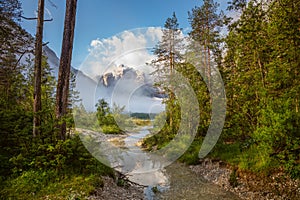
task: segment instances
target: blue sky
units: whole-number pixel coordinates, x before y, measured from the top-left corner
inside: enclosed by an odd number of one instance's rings
[[[202,0],[115,0],[78,0],[75,36],[74,44],[72,65],[78,68],[89,54],[89,49],[93,40],[109,38],[124,31],[138,28],[153,27],[163,27],[165,20],[172,15],[173,11],[175,11],[181,28],[185,30],[189,28],[188,13],[193,7],[202,5]],[[46,5],[45,18],[53,18],[53,21],[45,23],[44,28],[44,41],[49,43],[49,47],[54,50],[59,58],[60,54],[64,19],[65,5],[65,0],[45,0]],[[23,15],[27,17],[33,17],[37,9],[37,4],[38,0],[31,1],[29,0],[21,0],[23,11]],[[36,21],[24,21],[20,25],[33,35],[35,35]],[[224,10],[227,1],[220,1]],[[52,1],[56,6],[55,8],[51,3]]]

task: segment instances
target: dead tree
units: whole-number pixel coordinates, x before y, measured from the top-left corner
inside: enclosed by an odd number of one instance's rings
[[[57,87],[56,94],[56,116],[58,123],[58,127],[59,135],[60,139],[65,140],[66,138],[66,126],[65,117],[67,116],[68,106],[69,86],[70,74],[72,54],[74,35],[75,24],[76,14],[76,10],[77,0],[66,0],[66,11],[65,15],[64,28],[62,46],[59,70]]]
[[[36,31],[35,52],[34,73],[34,99],[33,110],[34,114],[33,121],[33,137],[35,137],[40,134],[40,130],[41,120],[40,113],[42,109],[41,96],[41,76],[42,66],[41,68],[42,60],[42,50],[43,42],[42,44],[43,37],[43,33],[44,13],[44,0],[39,0],[38,4],[38,8],[37,27]]]

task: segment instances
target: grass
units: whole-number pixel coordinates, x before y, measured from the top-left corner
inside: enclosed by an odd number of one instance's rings
[[[1,181],[0,186],[0,199],[10,200],[27,199],[33,200],[46,199],[78,199],[84,199],[94,193],[96,188],[103,186],[103,182],[101,176],[106,176],[115,177],[114,170],[97,161],[92,157],[88,156],[89,154],[85,155],[84,149],[80,151],[76,151],[73,149],[77,156],[78,160],[74,159],[69,165],[64,165],[64,168],[59,169],[57,168],[50,169],[46,167],[42,168],[34,168],[21,171],[14,173],[9,177]],[[64,159],[67,159],[66,154]]]
[[[138,126],[147,126],[151,125],[151,121],[147,119],[143,119],[133,118],[131,119],[134,124]]]
[[[199,159],[198,155],[202,142],[203,141],[198,140],[194,140],[191,145],[188,149],[179,159],[180,162],[183,162],[189,165],[194,165],[199,163]]]
[[[227,144],[219,141],[213,150],[209,155],[209,157],[218,159],[222,160],[239,169],[253,172],[259,174],[261,173],[266,174],[275,169],[279,167],[279,163],[274,159],[270,157],[267,151],[262,148],[258,148],[257,146],[253,145],[247,148],[243,148],[241,143],[236,142]]]
[[[64,176],[57,176],[54,172],[50,171],[34,171],[30,170],[23,173],[18,177],[7,180],[5,185],[0,194],[5,199],[30,199],[34,200],[51,199],[83,199],[89,196],[94,192],[96,188],[103,186],[103,182],[100,176],[91,174],[87,175],[81,175],[75,174],[63,177]]]
[[[230,164],[233,165],[238,165],[240,162],[240,158],[242,154],[242,152],[240,148],[240,143],[231,143],[227,144],[219,141],[216,145],[212,151],[209,155],[209,157],[219,159],[225,161]]]

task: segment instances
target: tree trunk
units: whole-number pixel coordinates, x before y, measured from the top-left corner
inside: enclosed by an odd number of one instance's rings
[[[58,80],[56,95],[56,117],[58,121],[59,135],[60,139],[65,140],[66,138],[66,123],[63,118],[66,117],[67,113],[68,104],[69,86],[70,73],[72,54],[74,35],[75,24],[76,14],[76,10],[77,0],[66,0],[66,12],[65,16],[64,29],[62,46],[59,69]]]
[[[42,108],[41,99],[41,74],[42,54],[42,46],[43,30],[44,10],[44,0],[39,0],[38,9],[37,29],[36,32],[35,53],[34,74],[34,101],[33,110],[34,114],[33,125],[33,137],[35,137],[40,134],[40,128],[39,130],[41,123],[40,112]]]

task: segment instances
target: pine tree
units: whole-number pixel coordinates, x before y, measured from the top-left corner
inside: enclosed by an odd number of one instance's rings
[[[195,49],[195,51],[202,51],[203,61],[205,73],[205,77],[207,80],[209,91],[211,87],[211,78],[212,68],[216,63],[218,67],[220,67],[222,58],[221,57],[221,47],[222,39],[220,34],[221,28],[226,22],[227,20],[222,11],[219,14],[217,11],[219,4],[214,2],[213,0],[204,0],[203,6],[193,8],[191,12],[188,13],[189,17],[190,25],[191,23],[192,30],[189,34],[193,41],[193,43],[197,43],[201,49]]]
[[[175,97],[172,92],[172,88],[168,89],[169,85],[169,81],[173,73],[176,68],[183,60],[182,52],[183,46],[183,40],[175,12],[174,12],[171,18],[168,18],[165,23],[164,26],[162,39],[154,49],[154,53],[157,58],[150,63],[155,67],[155,71],[153,73],[156,77],[156,85],[162,88],[166,92],[168,93],[169,98],[167,102],[167,106],[169,122],[170,127],[172,127],[174,119],[173,112],[175,108]]]
[[[31,48],[32,37],[21,28],[17,22],[20,20],[21,10],[21,5],[19,1],[11,0],[6,1],[0,1],[0,18],[1,22],[0,27],[0,41],[1,45],[0,52],[0,79],[1,107],[4,109],[9,109],[13,108],[20,98],[19,97],[21,87],[21,83],[24,79],[23,72],[24,71],[23,66],[21,66],[19,62],[20,58],[27,50]]]
[[[226,41],[226,46],[227,50],[224,65],[225,76],[227,89],[228,114],[225,131],[227,136],[244,143],[248,144],[248,152],[256,151],[255,157],[247,161],[251,167],[258,169],[271,167],[275,165],[282,164],[294,176],[299,176],[300,170],[298,166],[300,137],[299,132],[299,77],[299,56],[300,32],[298,28],[300,24],[298,19],[300,2],[293,0],[271,1],[259,0],[252,0],[243,8],[241,16],[237,21],[230,26],[230,31]],[[260,163],[253,166],[253,162]]]
[[[257,114],[261,108],[266,102],[266,82],[265,78],[267,75],[266,64],[270,59],[269,55],[270,46],[266,40],[267,36],[266,27],[267,29],[266,13],[260,5],[250,2],[247,7],[243,12],[240,18],[231,28],[227,40],[227,47],[225,67],[224,71],[228,73],[227,89],[228,103],[229,104],[228,111],[229,113],[233,112],[236,113],[232,123],[236,124],[235,128],[239,135],[247,138],[249,133],[253,132],[257,125]]]

